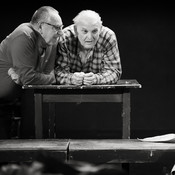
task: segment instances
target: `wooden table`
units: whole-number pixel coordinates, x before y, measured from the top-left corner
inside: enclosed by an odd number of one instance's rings
[[[0,162],[29,162],[34,161],[37,155],[38,157],[39,151],[43,151],[44,153],[50,155],[48,156],[53,156],[63,161],[67,161],[67,151],[69,143],[69,140],[67,139],[46,139],[48,140],[42,139],[9,139],[4,140],[0,140]]]
[[[84,163],[93,163],[98,165],[103,164],[112,164],[114,165],[120,163],[122,164],[124,169],[128,171],[128,175],[130,172],[130,164],[141,163],[162,163],[162,172],[164,167],[168,166],[172,167],[174,165],[175,149],[175,143],[160,143],[146,142],[142,142],[136,139],[8,139],[4,140],[0,140],[0,162],[7,163],[18,162],[16,163],[32,162],[36,157],[41,150],[45,152],[43,154],[54,157],[58,160],[70,163],[73,162],[85,162],[81,164],[87,166]]]
[[[55,108],[55,104],[53,103],[60,102],[80,102],[78,103],[87,102],[115,102],[122,103],[122,139],[130,138],[130,128],[131,96],[131,89],[136,88],[141,88],[141,84],[136,81],[138,80],[119,80],[116,84],[108,85],[92,85],[88,86],[60,85],[24,85],[22,89],[29,90],[33,89],[34,91],[35,114],[35,138],[43,138],[43,134],[42,111],[42,107],[43,103],[49,103],[49,122],[50,120],[49,129],[49,138],[55,138],[54,130]]]
[[[146,142],[142,142],[136,139],[8,139],[4,140],[0,140],[0,162],[27,162],[31,161],[35,159],[39,151],[43,150],[47,155],[55,157],[63,161],[71,161],[71,160],[88,162],[100,164],[101,163],[169,163],[174,164],[175,150],[175,143],[160,143]]]

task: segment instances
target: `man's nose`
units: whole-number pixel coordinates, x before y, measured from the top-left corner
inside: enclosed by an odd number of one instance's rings
[[[90,33],[91,32],[87,33],[87,38],[90,39],[92,38],[92,34]]]

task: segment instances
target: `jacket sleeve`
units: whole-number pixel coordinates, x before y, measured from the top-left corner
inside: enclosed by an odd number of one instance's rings
[[[32,40],[32,38],[24,34],[22,34],[13,39],[12,43],[11,44],[11,55],[13,62],[13,68],[14,68],[16,73],[20,76],[20,80],[21,84],[54,84],[55,82],[55,75],[52,73],[54,72],[46,73],[48,74],[42,72],[36,71],[38,69],[36,69],[38,65],[39,61],[38,49],[36,44],[34,40]]]

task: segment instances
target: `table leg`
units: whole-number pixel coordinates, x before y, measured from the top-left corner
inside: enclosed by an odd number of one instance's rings
[[[122,113],[123,126],[122,137],[124,139],[130,139],[130,115],[131,109],[130,102],[131,104],[130,99],[130,89],[125,88],[123,94]]]
[[[35,138],[38,139],[44,138],[43,137],[43,127],[42,112],[42,94],[37,94],[39,93],[33,95],[35,95],[34,99],[35,97],[35,103],[34,101],[35,105]]]
[[[49,138],[55,138],[56,137],[55,128],[55,120],[56,110],[55,112],[56,108],[55,110],[56,103],[49,103],[49,132],[48,130],[49,134]]]

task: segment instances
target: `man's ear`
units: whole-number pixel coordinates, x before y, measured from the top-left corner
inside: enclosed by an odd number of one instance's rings
[[[102,29],[102,24],[100,27],[100,33]]]
[[[75,24],[74,27],[75,35],[78,36],[77,26]]]
[[[37,25],[39,33],[42,34],[42,23],[38,23],[38,27]]]

